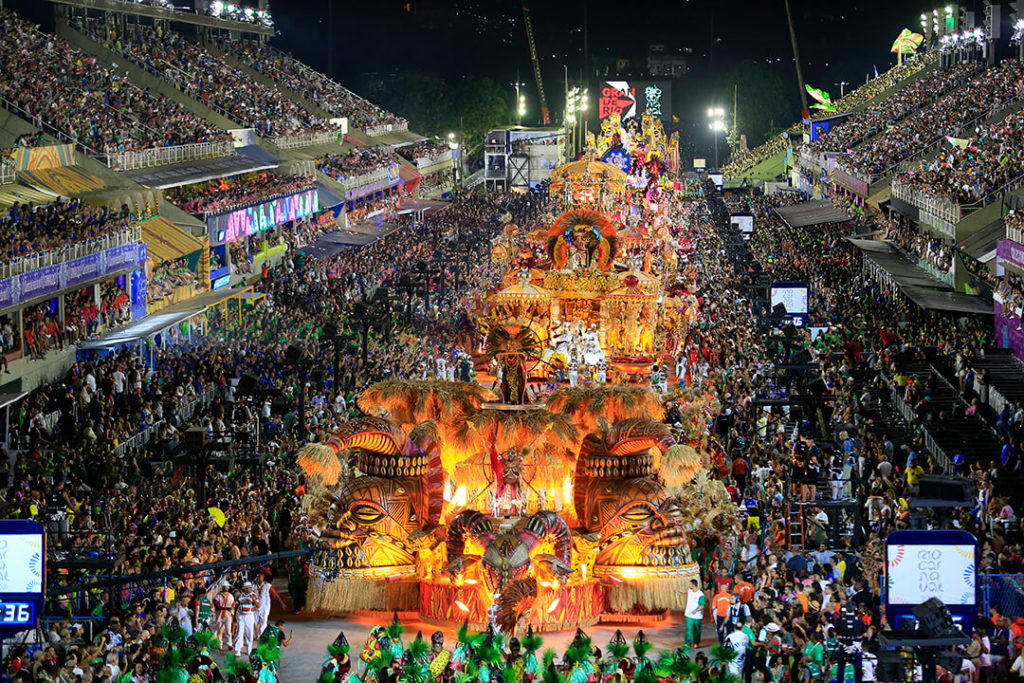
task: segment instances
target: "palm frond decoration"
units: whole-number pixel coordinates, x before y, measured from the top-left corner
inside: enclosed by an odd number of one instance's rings
[[[326,485],[333,486],[338,482],[342,469],[341,464],[334,449],[324,443],[308,443],[297,452],[296,463],[309,478],[319,477]]]
[[[691,446],[684,444],[676,444],[668,448],[665,454],[661,456],[658,466],[658,472],[665,485],[674,493],[678,495],[683,486],[692,482],[703,465],[703,460],[700,454]]]
[[[547,405],[549,411],[568,415],[583,434],[598,432],[598,418],[603,418],[612,424],[631,418],[648,418],[660,422],[664,417],[664,408],[659,398],[647,388],[635,386],[615,386],[611,387],[564,387],[557,390],[549,397]]]
[[[918,48],[924,40],[924,36],[920,34],[912,32],[910,29],[904,28],[893,43],[890,51],[897,54],[898,58],[898,65],[902,65],[902,56],[905,54],[915,54]]]
[[[727,664],[735,660],[738,654],[734,649],[726,645],[721,644],[712,646],[710,653],[710,661],[717,664]]]
[[[497,397],[487,389],[474,383],[454,382],[439,380],[387,380],[370,386],[361,393],[357,403],[366,414],[377,414],[384,411],[407,432],[415,425],[426,420],[445,421],[457,415],[474,413],[486,402],[496,401]]]

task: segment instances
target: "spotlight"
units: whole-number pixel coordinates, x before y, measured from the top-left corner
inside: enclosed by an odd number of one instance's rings
[[[547,614],[553,613],[560,603],[560,597],[555,599],[547,609]]]
[[[470,610],[466,604],[459,600],[455,600],[454,605],[459,609],[464,612],[468,613]]]

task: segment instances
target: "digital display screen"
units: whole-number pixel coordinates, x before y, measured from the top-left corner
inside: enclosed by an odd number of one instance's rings
[[[786,314],[793,315],[806,315],[809,311],[807,284],[791,283],[774,283],[770,289],[770,307],[774,312],[776,305],[783,304]]]
[[[278,198],[219,215],[208,218],[209,235],[216,237],[215,242],[232,242],[241,237],[252,235],[288,222],[311,215],[318,210],[318,194],[315,188],[306,191]]]
[[[0,594],[21,593],[41,593],[43,589],[43,564],[44,542],[42,534],[0,534]]]
[[[891,544],[886,546],[886,563],[887,599],[889,604],[900,604],[917,605],[934,597],[948,605],[975,604],[975,547],[971,545],[941,545]]]
[[[35,623],[35,605],[30,602],[0,602],[0,625],[30,626]]]
[[[641,116],[646,113],[667,122],[672,120],[671,101],[671,81],[606,81],[601,84],[598,102],[598,118],[603,119],[612,114],[619,114],[622,121]]]
[[[743,233],[747,235],[752,234],[754,229],[753,216],[751,215],[736,214],[731,216],[731,224],[735,226]]]

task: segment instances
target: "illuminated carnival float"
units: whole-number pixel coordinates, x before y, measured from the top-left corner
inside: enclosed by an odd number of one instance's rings
[[[296,534],[313,551],[307,605],[314,613],[339,616],[357,612],[413,612],[426,621],[451,625],[491,626],[507,633],[572,629],[601,622],[655,622],[684,607],[689,581],[731,572],[742,520],[724,487],[711,473],[722,464],[710,427],[718,406],[714,396],[685,391],[675,397],[682,421],[667,427],[663,397],[639,382],[693,320],[695,304],[676,279],[676,250],[666,225],[679,188],[661,160],[670,144],[658,126],[646,121],[623,143],[615,121],[589,157],[554,170],[551,189],[558,210],[530,232],[509,223],[492,245],[492,261],[503,269],[502,281],[471,311],[481,335],[477,344],[492,366],[493,391],[475,383],[391,380],[363,391],[358,404],[367,417],[352,420],[324,443],[306,445],[297,458],[309,481]],[[630,155],[629,171],[596,159],[594,154],[618,150]]]
[[[352,420],[325,443],[304,446],[297,459],[310,480],[297,533],[313,550],[307,607],[315,613],[327,615],[387,611],[414,612],[426,621],[454,625],[467,621],[474,627],[492,626],[510,634],[534,630],[561,630],[598,623],[662,620],[670,609],[682,609],[690,578],[703,579],[696,557],[708,556],[707,572],[731,565],[739,517],[722,483],[709,478],[706,459],[684,435],[680,440],[662,422],[663,404],[649,389],[633,386],[560,388],[543,404],[505,404],[477,385],[458,382],[394,380],[370,387],[360,398],[360,407],[371,416]],[[705,431],[701,410],[696,407],[696,436]]]

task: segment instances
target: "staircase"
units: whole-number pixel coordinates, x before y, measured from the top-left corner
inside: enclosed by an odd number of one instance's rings
[[[935,419],[927,432],[928,440],[940,453],[934,454],[951,461],[955,453],[964,453],[967,465],[978,463],[986,466],[993,460],[1000,459],[1001,445],[994,431],[981,415],[965,416],[953,419],[952,408],[958,403],[967,405],[961,395],[933,365],[925,363],[915,363],[906,369],[907,374],[914,377],[926,378],[928,388],[925,395],[929,396],[935,412],[946,412],[945,419]]]

